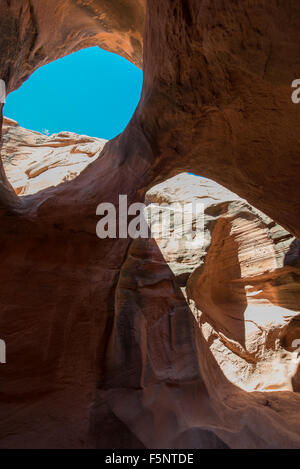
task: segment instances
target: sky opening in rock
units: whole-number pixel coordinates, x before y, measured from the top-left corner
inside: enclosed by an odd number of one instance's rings
[[[22,127],[48,134],[57,133],[61,131],[68,131],[106,139],[111,139],[123,131],[135,110],[139,101],[142,87],[143,75],[142,71],[125,59],[117,55],[103,50],[97,47],[93,47],[70,55],[40,68],[17,90],[8,96],[4,112],[6,116],[17,121]]]

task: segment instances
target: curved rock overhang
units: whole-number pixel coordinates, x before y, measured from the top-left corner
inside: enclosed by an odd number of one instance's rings
[[[87,47],[96,46],[121,55],[138,66],[142,67],[143,47],[143,37],[145,17],[145,0],[110,0],[85,2],[80,0],[46,0],[42,2],[38,0],[6,1],[0,3],[0,33],[1,41],[0,64],[0,77],[6,82],[7,94],[19,87],[37,68],[71,53]],[[15,195],[6,177],[1,162],[0,187],[0,195],[1,205],[11,211],[18,212],[22,211],[22,202]],[[79,70],[78,75],[82,84],[84,76],[88,87],[88,70]],[[59,76],[55,85],[59,87]]]
[[[218,0],[209,1],[153,0],[147,5],[144,63],[144,87],[142,100],[132,123],[126,131],[127,140],[133,140],[136,128],[150,144],[153,155],[151,160],[152,178],[164,178],[179,171],[187,170],[216,180],[248,200],[294,233],[299,235],[298,147],[300,120],[299,108],[291,101],[291,83],[297,77],[298,49],[300,29],[299,6],[297,0],[274,2],[262,0],[253,3],[245,1],[224,3]],[[96,45],[120,54],[138,65],[142,65],[143,32],[145,20],[145,0],[101,1],[44,1],[34,0],[12,1],[5,0],[0,7],[0,31],[1,37],[0,74],[7,82],[9,92],[18,87],[38,67],[81,48]],[[78,71],[85,74],[88,83],[88,71]]]

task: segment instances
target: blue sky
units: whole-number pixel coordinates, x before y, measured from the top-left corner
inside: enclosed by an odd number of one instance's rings
[[[47,129],[50,134],[62,131],[69,131],[107,139],[111,139],[123,131],[130,119],[138,103],[142,87],[143,73],[138,68],[121,57],[98,48],[94,47],[77,52],[38,69],[19,89],[8,96],[4,112],[6,116],[16,120],[23,127],[41,132]]]

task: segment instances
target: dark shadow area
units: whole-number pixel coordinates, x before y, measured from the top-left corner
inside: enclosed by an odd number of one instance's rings
[[[300,266],[300,241],[296,239],[292,242],[292,243],[288,252],[285,257],[284,264],[286,266]]]

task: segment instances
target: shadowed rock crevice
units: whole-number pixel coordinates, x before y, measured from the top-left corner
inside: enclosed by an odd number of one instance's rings
[[[4,168],[2,156],[3,152],[2,145],[3,147],[3,141],[2,137],[3,131],[3,104],[0,104],[0,207],[5,210],[7,209],[15,213],[22,210],[22,202],[17,196],[13,188],[9,182]]]

